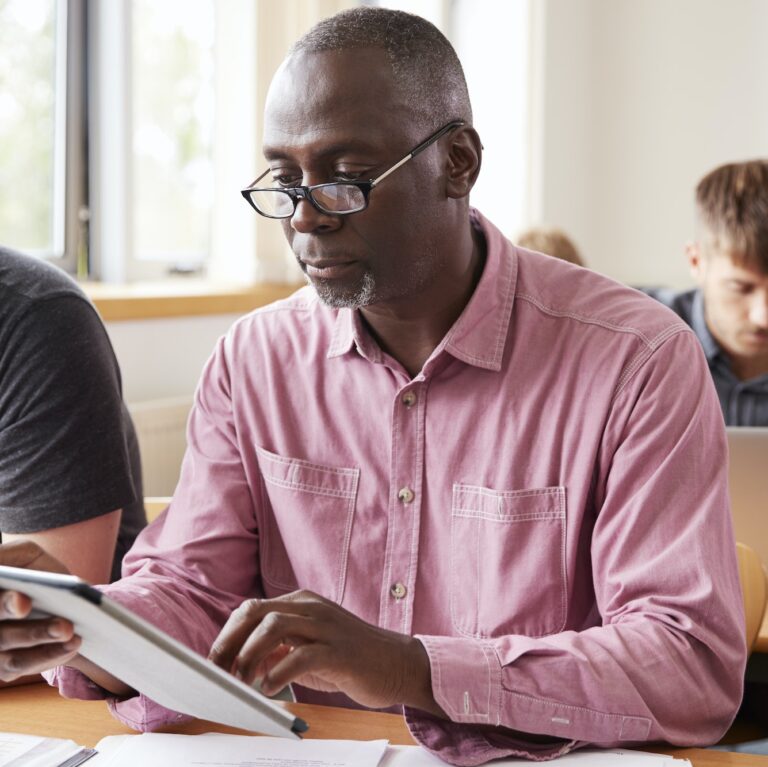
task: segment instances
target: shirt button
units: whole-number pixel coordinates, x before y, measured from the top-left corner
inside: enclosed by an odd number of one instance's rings
[[[407,487],[403,487],[398,493],[398,497],[403,503],[408,504],[412,502],[414,498],[414,494],[412,490]]]
[[[412,391],[408,391],[402,396],[401,400],[403,404],[406,408],[411,408],[415,404],[416,400],[416,395]]]
[[[392,586],[390,590],[393,597],[398,600],[403,598],[407,593],[407,588],[401,583],[397,583]]]

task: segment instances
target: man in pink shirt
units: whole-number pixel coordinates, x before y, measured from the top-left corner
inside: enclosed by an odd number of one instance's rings
[[[656,302],[589,271],[515,247],[468,204],[482,152],[460,65],[452,48],[434,27],[417,17],[385,9],[359,8],[325,20],[297,43],[275,77],[266,105],[264,150],[269,169],[242,193],[259,213],[279,220],[311,286],[241,319],[216,347],[198,387],[180,482],[169,510],[142,534],[125,563],[123,580],[106,588],[108,594],[247,681],[260,677],[268,694],[292,682],[300,700],[380,708],[401,707],[415,739],[444,759],[465,766],[512,754],[543,760],[582,745],[666,741],[682,745],[711,743],[727,729],[740,700],[745,654],[741,600],[727,500],[722,417],[698,341],[685,324]],[[114,714],[135,728],[146,731],[178,717],[81,659],[68,623],[39,622],[36,636],[11,621],[0,629],[0,666],[7,675],[62,664],[49,675],[65,696],[107,697]],[[53,567],[38,550],[19,545],[2,553],[6,564]],[[5,617],[20,617],[29,607],[23,596],[5,594]],[[43,641],[38,634],[54,627],[60,636]]]

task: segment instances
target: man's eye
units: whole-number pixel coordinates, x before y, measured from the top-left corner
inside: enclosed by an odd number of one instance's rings
[[[272,180],[275,186],[282,187],[293,187],[300,184],[301,179],[295,175],[283,174],[276,175],[273,175]]]
[[[349,181],[356,181],[362,176],[362,172],[359,171],[343,170],[340,169],[335,171],[334,176],[334,180],[342,182]]]

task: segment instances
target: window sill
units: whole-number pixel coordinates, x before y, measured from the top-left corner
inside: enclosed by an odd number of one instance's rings
[[[244,314],[256,308],[285,297],[297,290],[302,284],[261,283],[245,286],[222,285],[199,280],[167,281],[155,283],[139,283],[127,285],[110,285],[99,283],[83,283],[82,287],[94,304],[105,322],[227,314]]]

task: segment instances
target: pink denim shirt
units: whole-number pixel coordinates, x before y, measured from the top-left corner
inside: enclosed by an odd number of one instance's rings
[[[310,588],[380,627],[419,636],[430,657],[434,697],[451,719],[450,723],[406,708],[406,720],[416,740],[450,763],[470,766],[510,754],[543,760],[588,743],[602,745],[662,740],[681,745],[709,744],[726,731],[740,700],[745,660],[744,620],[726,488],[726,448],[722,417],[700,344],[685,323],[656,302],[591,271],[514,247],[485,218],[472,214],[487,241],[487,260],[481,280],[465,310],[414,379],[375,344],[355,311],[324,307],[310,288],[243,317],[219,343],[204,371],[188,426],[188,450],[169,511],[143,532],[124,564],[124,580],[104,588],[107,593],[204,655],[230,612],[245,598]],[[109,703],[115,715],[134,728],[149,730],[180,717],[142,696]],[[104,695],[70,668],[51,674],[64,695],[88,698]],[[556,736],[555,745],[537,745],[500,728]],[[298,688],[299,700],[338,703],[340,698]]]

